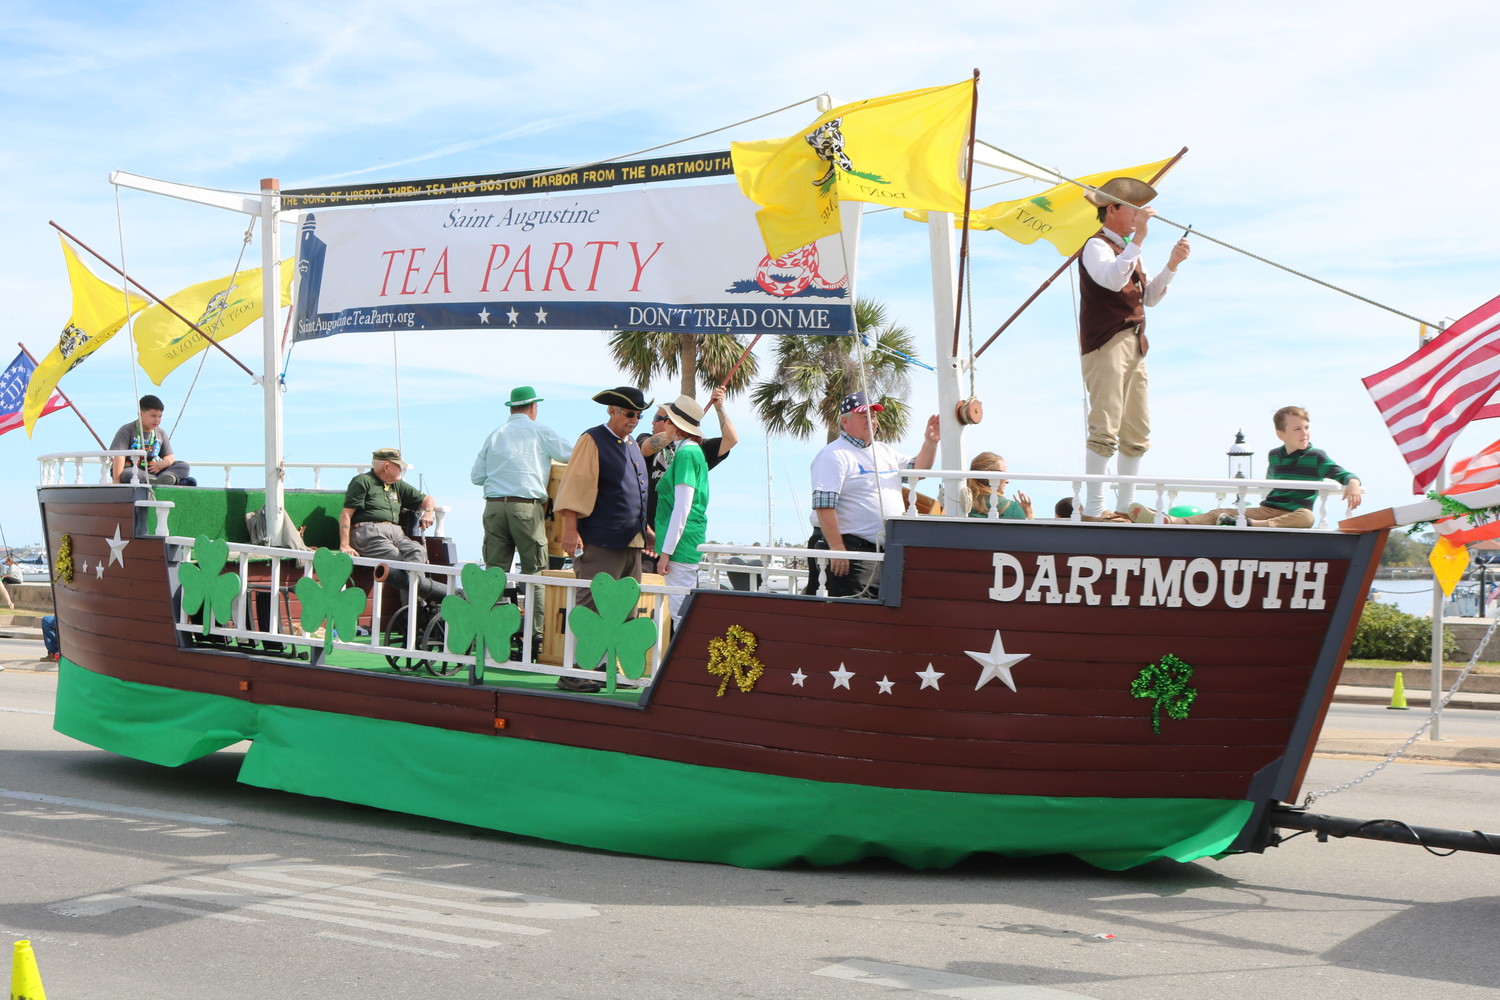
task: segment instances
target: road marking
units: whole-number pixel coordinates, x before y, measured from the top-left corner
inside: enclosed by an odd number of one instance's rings
[[[348,941],[438,957],[457,957],[450,953],[404,943],[401,938],[480,948],[496,948],[507,935],[539,936],[551,930],[519,921],[574,919],[599,916],[595,906],[564,899],[465,885],[422,880],[379,869],[303,863],[233,865],[215,874],[189,875],[129,886],[115,892],[52,904],[52,911],[74,917],[106,916],[131,907],[156,908],[246,922],[259,922],[270,915],[375,932],[398,940],[381,940],[320,930],[313,933]]]
[[[385,949],[413,953],[429,957],[448,958],[459,958],[458,953],[438,951],[411,946],[377,941],[365,938],[325,931],[318,931],[314,936],[330,939],[360,944]]]
[[[849,960],[817,970],[812,974],[854,982],[969,1000],[1098,1000],[1084,995],[1031,985],[1011,983],[961,975],[931,969],[861,960]]]
[[[76,808],[96,812],[104,812],[165,821],[206,826],[232,825],[231,821],[225,819],[167,812],[142,808],[4,789],[0,789],[0,797]]]
[[[0,712],[7,712],[21,714],[29,714],[47,716],[54,716],[55,712],[42,710],[33,710],[17,708],[0,707]]]

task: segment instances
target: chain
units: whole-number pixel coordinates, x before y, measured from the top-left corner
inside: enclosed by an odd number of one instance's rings
[[[1427,718],[1411,737],[1382,761],[1362,775],[1336,786],[1321,791],[1308,793],[1300,808],[1307,809],[1318,799],[1347,790],[1361,783],[1379,772],[1402,756],[1427,730],[1438,712],[1442,711],[1457,693],[1486,648],[1500,623],[1500,619],[1494,619],[1467,663],[1434,712],[1430,712]]]

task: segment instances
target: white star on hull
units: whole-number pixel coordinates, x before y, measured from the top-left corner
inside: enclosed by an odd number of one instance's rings
[[[991,680],[997,677],[1014,692],[1017,688],[1011,673],[1011,668],[1032,654],[1027,653],[1019,654],[1008,654],[1005,650],[1000,632],[996,630],[990,650],[986,652],[965,651],[969,656],[982,665],[983,669],[974,689],[978,690]]]

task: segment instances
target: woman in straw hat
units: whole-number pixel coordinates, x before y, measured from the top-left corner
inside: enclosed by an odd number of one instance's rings
[[[656,567],[670,586],[693,587],[701,557],[698,547],[706,538],[706,509],[709,498],[708,469],[702,448],[701,422],[704,409],[689,396],[682,395],[666,407],[669,431],[678,445],[671,463],[658,485],[658,498],[654,524],[659,555]],[[684,595],[673,594],[668,601],[674,622],[679,618]]]

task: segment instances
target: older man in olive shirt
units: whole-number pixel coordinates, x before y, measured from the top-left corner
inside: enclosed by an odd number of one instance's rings
[[[404,510],[421,510],[421,528],[431,527],[434,519],[434,499],[401,479],[407,466],[397,448],[384,448],[373,452],[371,470],[355,476],[348,485],[339,523],[340,551],[368,558],[427,563],[428,559],[424,546],[406,536],[399,523]],[[416,574],[419,597],[426,602],[438,602],[446,594],[442,588],[422,574]],[[397,586],[408,594],[410,590],[404,574],[397,574]]]

